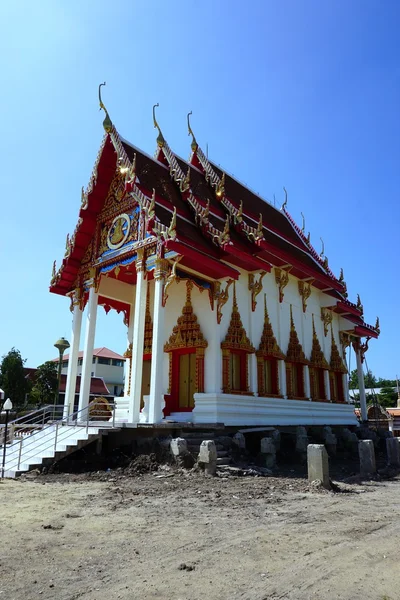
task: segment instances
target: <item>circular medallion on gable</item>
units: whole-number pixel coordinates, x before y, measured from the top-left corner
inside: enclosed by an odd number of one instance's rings
[[[107,239],[107,244],[109,248],[113,250],[121,247],[125,242],[129,234],[131,225],[129,216],[124,213],[119,215],[114,219],[108,232]]]

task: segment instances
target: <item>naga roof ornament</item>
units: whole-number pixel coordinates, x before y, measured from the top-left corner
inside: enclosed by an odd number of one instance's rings
[[[103,122],[103,126],[106,132],[109,133],[111,132],[113,125],[108,113],[107,109],[102,101],[101,94],[101,87],[106,85],[106,82],[104,82],[99,85],[98,93],[99,97],[99,100],[100,110],[104,110],[105,114],[105,118]]]
[[[198,147],[198,143],[197,142],[194,134],[190,124],[190,116],[192,115],[192,111],[190,111],[187,115],[188,133],[189,137],[191,135],[192,137],[191,148],[194,153],[195,153]]]
[[[285,195],[285,199],[282,205],[281,210],[285,210],[287,205],[288,200],[288,196],[287,191],[285,187],[283,187],[283,188]]]
[[[158,129],[159,134],[158,135],[157,139],[157,143],[160,148],[163,148],[165,144],[165,140],[159,125],[156,119],[155,112],[155,108],[159,107],[159,103],[156,103],[153,107],[153,120],[154,128]]]

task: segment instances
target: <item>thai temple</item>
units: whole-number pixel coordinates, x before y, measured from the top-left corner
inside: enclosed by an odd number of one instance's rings
[[[188,117],[191,150],[188,162],[173,153],[159,126],[153,107],[154,127],[159,131],[154,159],[120,137],[102,101],[99,88],[100,107],[105,111],[104,136],[87,190],[82,192],[78,222],[72,235],[67,237],[65,254],[58,270],[54,262],[50,292],[69,297],[73,320],[65,399],[66,410],[73,413],[80,339],[84,336],[79,410],[88,406],[98,307],[122,313],[127,332],[126,367],[124,394],[115,398],[115,421],[131,426],[172,422],[234,426],[283,425],[357,425],[354,407],[349,401],[346,353],[353,346],[360,375],[369,340],[379,336],[379,319],[374,327],[365,323],[360,298],[354,304],[348,298],[343,272],[336,278],[324,253],[317,253],[303,227],[299,227],[288,212],[287,197],[279,210],[210,161],[197,142]],[[365,393],[360,389],[362,421],[367,419]]]

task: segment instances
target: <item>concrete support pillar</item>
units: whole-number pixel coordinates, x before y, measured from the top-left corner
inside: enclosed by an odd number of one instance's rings
[[[363,369],[362,362],[361,351],[360,353],[359,343],[353,345],[355,351],[356,357],[357,367],[357,371],[359,386],[360,405],[361,417],[362,422],[367,422],[367,409],[365,389]]]
[[[278,370],[279,384],[279,388],[281,395],[285,398],[287,394],[286,370],[286,364],[284,360],[278,360]]]
[[[148,423],[157,423],[161,422],[163,415],[162,409],[164,405],[163,374],[164,351],[165,335],[164,327],[165,315],[165,309],[163,306],[163,297],[164,283],[168,270],[168,262],[164,259],[157,259],[154,276],[155,282],[153,319],[152,353],[150,383],[149,408]]]
[[[329,402],[331,399],[330,379],[328,370],[324,370],[324,382],[326,397],[326,398]]]
[[[375,474],[376,470],[374,443],[372,440],[360,440],[358,444],[360,463],[360,472],[361,476],[369,476]]]
[[[146,299],[145,263],[143,250],[139,255],[139,250],[136,262],[137,279],[136,283],[135,306],[133,329],[133,337],[131,379],[130,386],[129,409],[128,421],[131,423],[137,423],[139,419],[142,384],[143,351],[144,345],[144,331],[145,321]]]
[[[386,439],[387,456],[388,460],[388,465],[396,468],[400,468],[400,448],[399,439],[394,437]]]
[[[215,476],[216,472],[217,462],[217,452],[215,442],[212,440],[206,440],[201,443],[198,458],[198,463],[204,466],[204,471],[206,475]]]
[[[79,304],[79,298],[77,293],[75,290],[73,300],[73,311],[72,328],[70,350],[69,356],[64,406],[64,418],[73,413],[74,408],[77,373],[77,365],[81,332],[82,316],[82,311]]]
[[[304,394],[306,399],[311,399],[310,380],[309,369],[308,365],[304,365]]]
[[[79,411],[81,411],[88,406],[89,401],[91,378],[93,354],[97,316],[98,296],[95,285],[96,285],[93,279],[90,284],[89,298],[87,308],[85,339],[83,353],[83,364],[80,389],[79,402]],[[86,416],[82,413],[80,413],[79,419],[85,420]]]
[[[324,446],[325,445],[314,444],[310,444],[307,448],[308,481],[311,483],[315,481],[321,481],[324,488],[330,489],[329,470],[329,463],[328,454]]]

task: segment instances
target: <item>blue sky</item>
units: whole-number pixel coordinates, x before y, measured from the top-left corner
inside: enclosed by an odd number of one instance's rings
[[[0,36],[2,144],[0,150],[1,179],[0,292],[0,356],[15,346],[33,367],[56,354],[52,344],[61,335],[70,336],[70,316],[68,300],[48,293],[52,261],[63,256],[66,234],[74,229],[78,215],[82,184],[86,188],[102,136],[102,114],[98,113],[97,85],[105,79],[104,101],[121,135],[152,155],[157,144],[151,116],[152,104],[159,102],[158,118],[169,144],[179,154],[187,158],[191,147],[186,128],[186,112],[193,110],[192,124],[201,146],[209,145],[209,157],[265,197],[282,202],[284,185],[289,193],[288,209],[299,223],[301,210],[317,250],[322,236],[332,269],[338,274],[342,265],[352,301],[360,293],[368,323],[380,315],[382,333],[379,341],[370,342],[368,365],[377,375],[393,378],[400,369],[397,359],[399,336],[398,240],[400,171],[400,4],[395,0],[375,1],[263,0],[141,1],[106,0],[18,2],[4,0],[0,6]],[[124,351],[126,338],[122,317],[100,310],[96,345]]]

